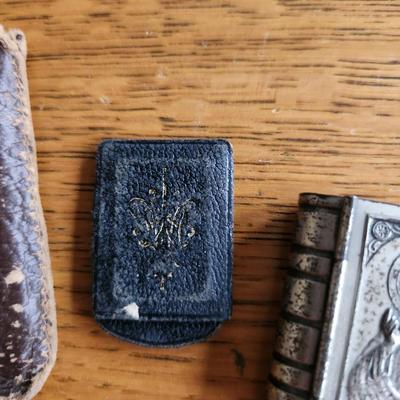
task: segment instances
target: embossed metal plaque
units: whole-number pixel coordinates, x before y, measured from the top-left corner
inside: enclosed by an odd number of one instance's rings
[[[342,198],[307,194],[301,196],[298,227],[288,280],[288,289],[278,336],[271,373],[268,399],[316,399],[331,400],[400,399],[400,207],[361,199],[356,197]],[[324,243],[323,237],[330,239]]]

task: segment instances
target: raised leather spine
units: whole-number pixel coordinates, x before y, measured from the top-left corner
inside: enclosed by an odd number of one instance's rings
[[[334,260],[341,210],[343,206],[343,199],[335,196],[324,196],[313,194],[301,194],[299,200],[299,207],[297,223],[289,266],[281,317],[278,325],[273,362],[269,377],[268,392],[267,400],[293,400],[310,398],[321,332],[324,320],[325,305],[328,293],[330,276]]]

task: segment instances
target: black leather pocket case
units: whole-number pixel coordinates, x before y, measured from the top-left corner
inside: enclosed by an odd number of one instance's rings
[[[95,318],[106,331],[125,340],[151,346],[176,346],[201,341],[215,331],[222,322],[230,317],[231,309],[233,169],[232,152],[229,143],[221,140],[161,141],[122,141],[112,140],[103,142],[99,148],[97,158],[97,180],[94,213],[94,274],[93,293]]]

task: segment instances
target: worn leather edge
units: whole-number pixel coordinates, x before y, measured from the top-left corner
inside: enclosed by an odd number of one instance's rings
[[[51,352],[49,355],[49,361],[42,371],[35,376],[28,391],[22,395],[18,394],[5,397],[1,395],[0,400],[30,400],[34,398],[44,385],[55,363],[56,359],[58,341],[57,338],[57,326],[54,293],[48,242],[48,237],[39,190],[39,179],[38,175],[36,145],[34,140],[32,140],[34,148],[33,150],[31,170],[35,184],[32,192],[35,198],[36,212],[43,233],[42,252],[42,260],[43,272],[49,292],[47,301],[44,308],[48,318],[52,323],[47,325]],[[22,88],[21,99],[27,112],[28,123],[24,125],[26,130],[25,134],[30,137],[34,138],[33,124],[32,119],[26,64],[27,50],[25,34],[20,29],[11,29],[7,31],[0,24],[0,44],[12,54],[16,61],[22,81]]]
[[[167,341],[162,343],[146,340],[139,337],[134,339],[118,333],[115,329],[109,329],[105,324],[106,320],[100,320],[96,319],[96,321],[103,330],[107,333],[119,339],[129,343],[140,345],[145,347],[154,348],[177,348],[182,347],[193,344],[201,343],[206,341],[220,329],[224,321],[210,321],[209,324],[210,328],[202,333],[195,336],[194,335],[189,338],[182,339],[182,336],[177,336],[175,341]],[[132,321],[133,325],[136,321]]]

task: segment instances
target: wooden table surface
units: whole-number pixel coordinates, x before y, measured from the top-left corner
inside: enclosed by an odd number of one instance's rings
[[[38,399],[155,400],[264,400],[265,390],[291,235],[293,231],[298,193],[304,190],[335,194],[354,194],[385,201],[400,202],[399,169],[400,133],[400,5],[392,0],[133,0],[5,1],[0,2],[1,22],[7,27],[21,27],[26,33],[29,47],[28,70],[40,173],[40,187],[48,226],[58,311],[59,349],[57,365]],[[224,137],[233,143],[235,159],[234,305],[233,319],[206,343],[175,349],[150,349],[124,343],[104,333],[91,316],[91,219],[96,147],[103,138],[190,138]]]

